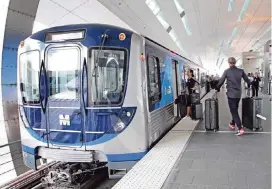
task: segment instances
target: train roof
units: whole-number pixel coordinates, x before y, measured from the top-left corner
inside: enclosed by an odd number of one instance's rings
[[[46,35],[46,33],[53,32],[63,32],[77,30],[95,30],[95,29],[99,30],[104,31],[108,29],[112,29],[116,31],[120,30],[125,33],[130,34],[136,33],[128,29],[112,25],[106,24],[92,23],[88,23],[90,24],[76,24],[60,26],[53,27],[42,30],[35,33],[30,36],[30,38],[43,38],[45,37],[41,37]],[[165,49],[184,59],[195,66],[200,67],[206,70],[203,66],[199,65],[183,56],[160,44],[152,39],[146,36],[142,35],[146,40],[148,40]]]
[[[119,30],[128,34],[133,34],[134,32],[130,30],[121,27],[105,24],[92,23],[90,24],[76,24],[59,26],[48,28],[37,32],[31,35],[31,37],[36,38],[36,36],[45,35],[46,33],[55,32],[64,32],[68,31],[85,30],[99,30],[104,31],[108,29],[111,29],[116,31]]]

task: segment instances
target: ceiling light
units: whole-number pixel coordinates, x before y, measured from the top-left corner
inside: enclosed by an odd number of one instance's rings
[[[185,15],[181,18],[184,25],[185,30],[188,36],[191,36],[192,34],[188,26],[188,19],[186,15]]]
[[[152,12],[157,18],[166,31],[167,31],[172,39],[177,45],[181,50],[183,52],[184,56],[187,56],[187,54],[185,50],[183,48],[181,44],[178,40],[178,39],[177,35],[173,29],[164,18],[163,14],[159,6],[156,1],[157,0],[146,0],[146,3],[148,7],[149,7]],[[185,22],[186,24],[186,21]]]
[[[228,12],[231,12],[233,8],[233,6],[234,0],[230,0],[229,3]]]
[[[184,10],[180,4],[179,4],[178,0],[174,0],[174,2],[179,13],[183,12]]]
[[[155,15],[156,15],[160,12],[160,8],[155,0],[146,0],[146,3],[153,13]]]
[[[176,42],[178,37],[177,36],[177,35],[173,29],[169,32],[169,34],[173,40],[175,42]]]
[[[216,66],[218,66],[219,58],[218,56],[216,63]]]
[[[233,29],[232,34],[228,42],[228,46],[231,46],[231,44],[238,31],[238,27],[237,26]]]
[[[250,3],[250,0],[245,0],[241,11],[238,19],[238,22],[242,20],[243,20],[244,15],[247,10]]]
[[[157,16],[157,18],[164,28],[165,29],[167,30],[170,26],[165,20],[163,17],[162,12],[158,13],[160,14],[157,14],[156,18]]]
[[[219,69],[220,69],[224,61],[224,58],[222,58],[222,60],[220,64]]]
[[[190,35],[191,37],[192,33],[189,27],[187,15],[186,15],[184,10],[178,1],[179,0],[174,0],[175,5],[178,11],[184,26],[186,32],[189,37]]]

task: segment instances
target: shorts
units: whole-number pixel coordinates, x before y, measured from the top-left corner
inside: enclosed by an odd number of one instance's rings
[[[187,100],[186,98],[187,105],[186,103],[187,107],[191,107],[191,95],[187,95]]]

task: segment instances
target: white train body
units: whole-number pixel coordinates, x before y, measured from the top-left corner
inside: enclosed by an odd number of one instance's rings
[[[37,159],[41,158],[67,162],[108,162],[110,178],[116,176],[110,170],[120,170],[125,172],[146,154],[153,144],[161,138],[181,117],[174,102],[184,89],[185,77],[185,72],[188,68],[195,69],[198,75],[198,79],[202,85],[201,95],[207,94],[203,78],[205,70],[151,40],[127,30],[109,25],[87,24],[89,25],[76,25],[51,28],[32,35],[20,44],[18,52],[18,97],[22,146],[25,164],[32,169],[37,169]]]

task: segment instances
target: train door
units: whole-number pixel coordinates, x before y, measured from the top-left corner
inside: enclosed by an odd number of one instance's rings
[[[179,86],[178,77],[178,64],[177,66],[178,62],[176,60],[172,60],[172,74],[173,78],[172,79],[172,83],[173,93],[174,99],[178,99],[177,98],[179,95],[179,88],[178,84]],[[175,104],[174,107],[174,116],[177,118],[179,118],[179,109],[177,104]]]
[[[69,147],[81,147],[83,144],[83,116],[81,106],[81,91],[80,87],[81,79],[80,75],[81,73],[81,47],[74,45],[63,47],[57,46],[50,46],[45,53],[45,67],[44,65],[47,81],[47,101],[46,105],[47,125],[49,145],[55,145]]]

